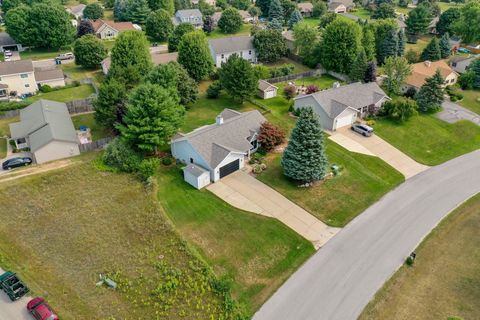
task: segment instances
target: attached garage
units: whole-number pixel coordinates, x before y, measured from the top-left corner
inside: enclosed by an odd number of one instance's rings
[[[352,109],[345,109],[342,113],[335,118],[333,126],[333,130],[336,130],[343,127],[352,125],[356,120],[357,118],[357,112]]]
[[[240,159],[237,159],[219,168],[220,175],[220,178],[222,178],[240,169]]]

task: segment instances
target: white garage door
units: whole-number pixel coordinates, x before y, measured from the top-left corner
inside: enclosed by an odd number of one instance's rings
[[[342,127],[350,125],[354,122],[354,115],[350,114],[347,115],[339,117],[337,117],[336,121],[335,130]]]

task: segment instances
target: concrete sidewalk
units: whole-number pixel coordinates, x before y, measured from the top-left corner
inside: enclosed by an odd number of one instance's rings
[[[289,227],[308,240],[311,241],[317,250],[321,247],[341,229],[328,226],[309,213],[268,186],[243,171],[238,171],[208,186],[207,189],[231,205],[240,209],[262,215],[275,218]]]

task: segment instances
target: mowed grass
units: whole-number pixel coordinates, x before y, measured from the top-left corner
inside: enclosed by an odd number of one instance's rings
[[[406,51],[412,50],[418,53],[419,54],[421,54],[432,38],[432,35],[423,35],[418,38],[416,43],[406,43]]]
[[[324,222],[334,227],[342,227],[397,185],[404,181],[404,176],[379,158],[350,152],[332,141],[326,138],[326,152],[330,165],[335,164],[341,168],[341,174],[309,188],[300,188],[295,182],[284,175],[281,163],[281,154],[274,154],[267,156],[267,170],[258,177],[258,179],[275,189],[294,202],[299,205]]]
[[[2,159],[6,157],[7,153],[7,139],[3,138],[0,138],[0,159]]]
[[[74,63],[69,64],[61,65],[61,67],[67,77],[73,80],[77,81],[88,78],[92,78],[98,85],[102,82],[105,77],[101,69],[90,69],[79,66]]]
[[[35,60],[54,59],[60,54],[73,51],[71,49],[57,50],[53,49],[41,48],[35,48],[31,49],[28,49],[19,53],[22,60],[26,60],[28,59]]]
[[[17,122],[19,121],[19,117],[13,117],[9,118],[4,118],[0,119],[0,137],[9,136],[10,136],[10,132],[9,125],[10,123]]]
[[[272,68],[279,67],[280,67],[287,64],[292,64],[294,67],[293,73],[300,73],[305,72],[311,70],[309,67],[300,63],[285,57],[282,57],[277,61],[273,63],[269,63],[265,65]]]
[[[76,100],[85,99],[89,97],[96,92],[91,85],[84,84],[86,85],[82,85],[75,87],[71,87],[57,90],[46,93],[40,92],[34,96],[27,98],[28,103],[32,103],[38,100],[43,99],[51,100],[61,102],[66,102]]]
[[[16,271],[36,295],[43,295],[63,319],[220,319],[223,315],[223,300],[211,287],[211,273],[173,229],[157,202],[156,196],[130,175],[98,171],[89,160],[96,154],[91,153],[68,167],[50,172],[0,183],[1,222],[0,227],[0,267]],[[100,274],[109,274],[119,285],[117,290],[95,286]]]
[[[242,25],[239,31],[235,33],[231,34],[223,33],[219,28],[215,28],[210,34],[207,34],[207,37],[212,39],[217,38],[227,37],[234,36],[246,35],[250,35],[250,31],[252,26],[251,24],[242,24]]]
[[[277,220],[246,212],[232,207],[205,189],[201,190],[196,190],[184,181],[180,170],[176,168],[167,168],[163,167],[158,174],[158,199],[180,233],[190,241],[202,254],[205,259],[212,267],[219,278],[233,279],[233,296],[246,306],[249,314],[258,309],[262,304],[314,251],[313,245]]]
[[[445,319],[456,316],[462,319],[480,319],[480,265],[479,261],[480,235],[478,231],[480,227],[480,195],[477,195],[452,213],[424,240],[416,250],[417,258],[413,267],[403,266],[384,286],[366,308],[360,318],[364,320],[403,319],[417,319],[432,320]]]
[[[480,115],[480,90],[460,90],[459,93],[461,93],[464,97],[462,100],[455,102],[466,108]]]
[[[412,118],[402,124],[398,124],[388,120],[378,120],[374,126],[375,132],[382,138],[418,162],[428,165],[437,165],[451,159],[480,148],[480,127],[472,122],[466,120],[451,124],[438,119],[433,115],[420,115]]]
[[[83,125],[91,129],[92,139],[94,141],[113,135],[111,131],[101,126],[96,122],[94,117],[94,113],[89,113],[87,114],[72,115],[72,121],[76,130],[77,130]]]

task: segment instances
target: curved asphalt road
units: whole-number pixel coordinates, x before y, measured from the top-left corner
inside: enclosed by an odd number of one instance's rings
[[[323,247],[284,284],[262,307],[252,319],[257,320],[338,320],[356,319],[374,295],[399,267],[410,253],[429,232],[450,212],[466,200],[480,191],[480,150],[470,153],[425,171],[410,179],[384,197],[351,222]]]

